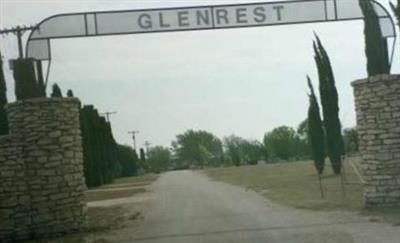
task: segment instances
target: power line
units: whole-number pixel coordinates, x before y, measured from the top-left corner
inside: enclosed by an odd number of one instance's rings
[[[36,26],[16,26],[16,27],[5,29],[0,30],[0,34],[3,35],[11,34],[11,33],[16,35],[17,36],[19,55],[19,57],[22,58],[24,57],[23,49],[22,38],[23,34],[27,31],[38,29],[38,27]]]

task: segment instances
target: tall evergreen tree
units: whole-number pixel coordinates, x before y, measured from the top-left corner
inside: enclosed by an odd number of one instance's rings
[[[37,81],[38,96],[42,97],[46,97],[46,86],[44,81],[43,74],[42,62],[40,61],[36,61],[37,75]]]
[[[58,84],[53,84],[52,88],[52,92],[51,97],[54,98],[60,98],[62,97],[62,93],[60,87],[59,88]]]
[[[140,160],[143,162],[147,161],[146,160],[145,152],[143,148],[140,148]]]
[[[145,151],[143,148],[140,148],[139,153],[140,167],[146,171],[150,168],[147,168],[146,160],[146,156]]]
[[[13,73],[15,82],[15,94],[17,100],[22,100],[31,98],[42,97],[39,85],[37,81],[35,72],[34,63],[34,59],[25,59],[21,58],[14,61]]]
[[[128,146],[122,146],[117,144],[113,136],[111,127],[104,117],[101,117],[96,109],[90,105],[85,105],[80,112],[80,119],[83,151],[84,163],[84,171],[86,183],[89,187],[93,187],[112,182],[114,178],[122,176],[129,176],[136,175],[137,171],[138,158],[136,152]]]
[[[7,115],[4,107],[7,103],[7,91],[4,73],[3,70],[3,62],[2,58],[1,53],[0,51],[0,135],[4,135],[8,134],[8,126]]]
[[[308,124],[308,136],[312,149],[315,168],[320,175],[324,172],[325,158],[325,137],[324,133],[323,124],[321,118],[319,105],[315,94],[313,86],[309,77],[307,77],[308,81],[308,85],[310,90],[309,100],[308,119],[307,118]]]
[[[138,159],[136,154],[132,148],[130,146],[118,145],[118,160],[120,164],[121,168],[121,171],[120,176],[126,177],[127,176],[132,176],[137,174],[137,165]]]
[[[387,40],[382,36],[382,32],[380,24],[380,20],[375,10],[371,1],[359,0],[359,4],[363,13],[364,17],[364,30],[366,49],[365,49],[367,60],[367,71],[369,76],[380,74],[390,74],[390,66],[389,61]]]
[[[399,28],[400,26],[400,0],[397,1],[397,6],[396,8],[394,4],[390,2],[390,4],[395,15],[396,15],[398,22]]]
[[[315,59],[318,71],[319,79],[319,88],[324,120],[324,124],[327,140],[328,155],[330,159],[333,170],[336,174],[340,174],[341,170],[342,155],[344,154],[344,147],[339,116],[338,93],[336,88],[334,75],[329,57],[318,36],[316,36],[316,40],[313,44],[315,55]]]

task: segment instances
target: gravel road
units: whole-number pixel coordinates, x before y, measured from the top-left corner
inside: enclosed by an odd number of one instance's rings
[[[213,181],[199,172],[190,171],[166,172],[150,187],[151,196],[146,195],[147,201],[143,210],[144,219],[133,228],[129,227],[115,233],[112,237],[115,242],[172,243],[232,243],[283,242],[288,243],[293,242],[316,243],[331,242],[350,243],[355,242],[370,243],[400,243],[400,228],[385,224],[371,223],[367,217],[361,217],[354,213],[338,212],[315,212],[293,209],[274,204],[256,193],[243,188]]]

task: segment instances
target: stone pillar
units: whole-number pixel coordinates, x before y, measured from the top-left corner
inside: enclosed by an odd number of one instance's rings
[[[25,182],[9,189],[9,195],[17,198],[17,207],[11,207],[15,211],[7,218],[14,220],[12,232],[7,234],[14,239],[37,238],[59,235],[84,230],[86,222],[86,204],[84,198],[85,185],[83,171],[83,159],[79,115],[80,104],[79,100],[72,98],[38,98],[13,103],[6,106],[9,121],[10,131],[8,138],[14,141],[3,146],[7,148],[0,148],[0,154],[5,153],[9,150],[16,150],[14,143],[19,145],[18,150],[13,157],[4,158],[5,162],[0,161],[0,165],[9,164],[9,168],[17,168],[12,176],[12,170],[7,174],[10,182],[16,184],[15,177]],[[2,173],[1,182],[5,178]],[[2,197],[5,191],[0,191]],[[23,218],[18,221],[18,217]]]
[[[364,188],[364,192],[365,202],[367,207],[375,207],[384,206],[393,207],[400,206],[400,75],[379,75],[366,79],[358,80],[352,83],[354,90],[357,121],[357,126],[360,142],[360,150],[362,158],[364,178],[366,182]]]
[[[27,189],[25,177],[25,168],[24,163],[22,160],[22,150],[23,144],[14,137],[12,136],[1,136],[0,139],[0,242],[7,242],[11,240],[25,239],[29,237],[30,233],[31,220],[29,216],[30,212],[30,205],[29,196],[27,193]]]

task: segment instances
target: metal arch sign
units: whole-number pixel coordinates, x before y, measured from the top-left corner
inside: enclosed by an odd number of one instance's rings
[[[238,4],[155,9],[112,11],[75,13],[61,14],[48,17],[38,24],[37,29],[32,31],[27,41],[26,52],[27,57],[39,60],[51,60],[50,40],[62,38],[87,37],[98,36],[162,32],[204,30],[234,28],[252,27],[306,23],[357,20],[364,19],[357,0],[294,0],[288,1]],[[379,17],[384,38],[396,37],[395,25],[388,11],[378,2],[371,0]]]

